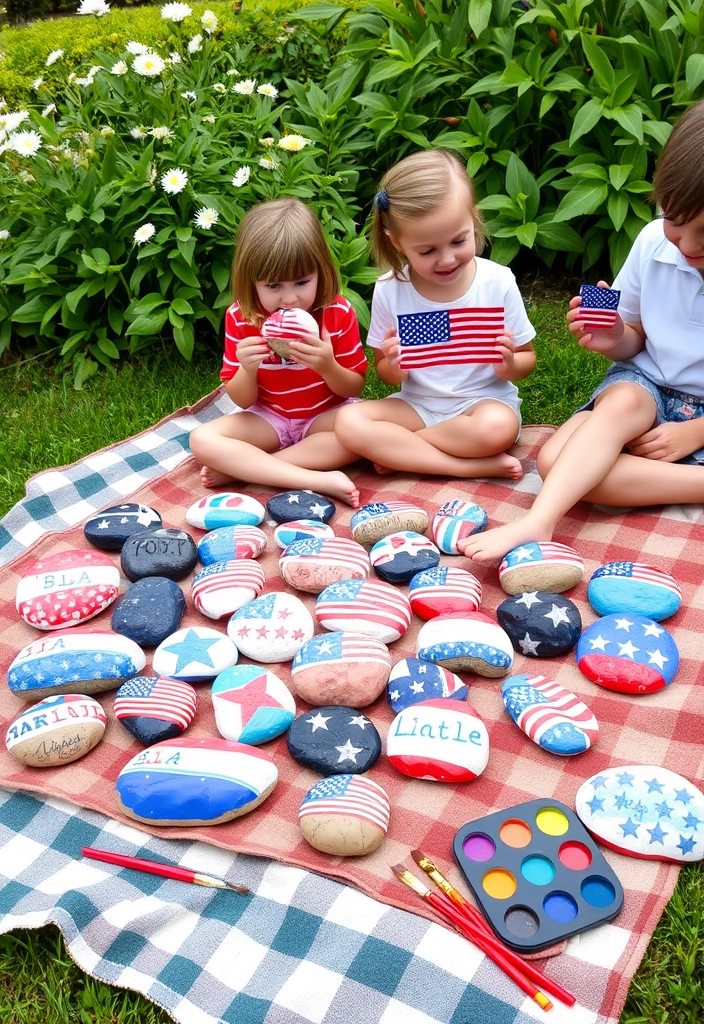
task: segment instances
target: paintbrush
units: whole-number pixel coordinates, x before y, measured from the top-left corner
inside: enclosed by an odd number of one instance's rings
[[[245,886],[236,884],[183,867],[87,847],[82,849],[82,854],[86,857],[153,874],[185,882],[208,887],[229,889],[243,895],[250,894],[250,889]]]

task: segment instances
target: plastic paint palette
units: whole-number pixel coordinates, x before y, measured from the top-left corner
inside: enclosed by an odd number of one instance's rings
[[[456,834],[453,846],[454,855],[490,925],[503,942],[521,953],[539,951],[580,932],[612,919],[619,913],[623,902],[623,889],[617,877],[574,812],[561,802],[537,799],[478,819],[463,826]]]

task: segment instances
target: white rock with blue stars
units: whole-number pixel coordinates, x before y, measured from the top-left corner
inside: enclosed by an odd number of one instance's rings
[[[153,658],[153,673],[157,675],[195,683],[213,679],[226,669],[235,665],[238,660],[238,650],[230,638],[223,633],[211,628],[197,626],[180,629],[167,638],[156,648]]]
[[[425,623],[418,633],[416,643],[416,656],[420,659],[438,664],[452,672],[473,672],[483,676],[496,678],[504,676],[510,671],[513,663],[513,648],[509,637],[494,619],[480,612],[474,612],[436,617]]]

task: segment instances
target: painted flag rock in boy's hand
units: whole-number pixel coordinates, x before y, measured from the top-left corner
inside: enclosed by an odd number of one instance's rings
[[[294,659],[292,666],[292,683],[297,694],[308,703],[314,706],[329,704],[345,705],[355,708],[368,706],[377,698],[386,685],[391,667],[391,658],[387,647],[379,640],[359,634],[341,631],[322,634],[314,637],[301,647]]]
[[[363,506],[352,515],[350,526],[353,538],[360,543],[373,544],[389,534],[401,531],[410,531],[422,534],[427,528],[429,521],[428,514],[421,508],[411,503],[399,501],[369,503]]]
[[[189,525],[206,530],[211,530],[222,527],[238,525],[256,526],[263,521],[265,514],[264,507],[254,497],[234,491],[209,495],[193,503],[186,511],[186,520]]]
[[[392,710],[397,713],[415,704],[438,698],[449,698],[465,702],[468,694],[468,688],[460,677],[437,664],[413,658],[407,658],[396,663],[392,668],[387,685],[387,692]]]
[[[147,577],[158,576],[178,580],[184,579],[193,569],[197,561],[197,547],[191,535],[184,530],[164,528],[144,531],[133,535],[126,541],[121,550],[121,564],[124,575],[133,582]]]
[[[84,525],[84,536],[93,546],[103,550],[119,551],[128,537],[135,533],[151,528],[158,528],[163,524],[160,514],[151,507],[136,503],[124,503],[106,509],[89,518]]]
[[[293,490],[272,496],[267,502],[266,509],[273,520],[279,524],[301,519],[312,519],[326,523],[330,521],[336,510],[334,503],[326,497],[310,490]]]
[[[290,544],[296,541],[312,538],[333,538],[335,534],[333,528],[319,520],[300,519],[278,525],[274,531],[274,541],[280,549],[284,549]]]
[[[24,710],[10,725],[6,734],[6,746],[9,753],[23,764],[33,767],[57,767],[73,762],[86,754],[98,744],[104,735],[107,718],[99,702],[88,696],[75,694],[65,694],[47,698],[30,708]]]
[[[501,677],[507,674],[513,663],[513,650],[509,637],[496,621],[480,612],[474,612],[436,617],[422,626],[416,639],[416,655],[422,660],[434,662],[454,672],[472,672],[489,677]]]
[[[335,537],[330,539],[322,538],[312,538],[293,542],[285,548],[279,560],[279,566],[282,578],[293,587],[302,591],[317,594],[333,583],[345,580],[366,578],[370,572],[370,560],[365,548],[353,540]]]
[[[143,647],[157,646],[180,627],[186,608],[186,600],[180,587],[175,581],[164,577],[147,577],[132,584],[115,604],[112,615],[111,629],[130,638]]]
[[[432,525],[432,538],[442,553],[460,555],[457,545],[458,541],[485,530],[488,521],[486,512],[478,505],[458,499],[454,499],[442,505],[434,517]]]
[[[181,629],[163,641],[155,651],[153,657],[153,670],[156,674],[191,682],[201,682],[215,678],[223,670],[237,663],[238,651],[234,644],[226,635],[212,628],[195,626]]]
[[[540,541],[542,542],[529,542],[508,552],[499,566],[499,582],[505,592],[512,595],[542,590],[560,593],[574,587],[582,578],[584,571],[584,561],[574,549],[561,543]]]
[[[576,644],[582,629],[582,620],[577,606],[569,599],[560,594],[543,591],[533,591],[510,597],[498,606],[496,614],[499,623],[509,636],[515,650],[527,656],[541,658],[558,656],[571,650]]]
[[[680,607],[682,600],[681,589],[670,573],[651,565],[637,562],[608,562],[595,571],[588,585],[588,598],[595,611],[601,615],[630,611],[644,615],[656,621],[660,621],[673,615]]]
[[[191,585],[191,596],[198,611],[209,618],[216,620],[232,614],[236,610],[258,597],[265,585],[265,574],[259,563],[251,559],[215,562],[201,570],[194,576]]]
[[[413,706],[399,713],[391,724],[387,738],[387,754],[392,764],[401,772],[414,778],[455,783],[471,781],[484,771],[489,757],[489,737],[485,726],[478,713],[469,703],[445,699],[433,699]]]
[[[39,630],[55,630],[78,625],[97,615],[114,602],[119,593],[120,579],[119,570],[108,556],[93,550],[72,549],[38,559],[29,565],[17,586],[16,595],[16,610],[25,622]]]
[[[253,665],[238,665],[221,672],[212,684],[211,693],[217,728],[220,734],[226,739],[256,745],[269,741],[285,732],[294,720],[296,709],[294,698],[280,678],[269,670]]]
[[[289,728],[286,738],[290,754],[298,763],[324,776],[335,774],[361,774],[371,769],[378,760],[382,749],[381,738],[372,721],[356,709],[344,706],[329,705],[314,708],[298,717]]]
[[[593,285],[583,284],[580,288],[580,295],[579,318],[588,330],[594,331],[598,330],[609,329],[615,325],[620,297],[620,290],[599,287]]]
[[[197,707],[197,694],[193,686],[183,681],[150,675],[134,677],[123,684],[118,690],[114,700],[113,709],[116,717],[134,737],[147,746],[179,736],[186,730],[193,720]]]
[[[444,565],[417,573],[411,580],[409,586],[409,597],[412,610],[425,621],[441,615],[477,611],[481,605],[482,589],[479,580],[472,574],[466,570]]]
[[[577,644],[576,657],[578,667],[588,679],[608,689],[634,695],[651,693],[665,688],[672,680],[679,665],[679,654],[675,641],[666,629],[647,617],[629,612],[606,616],[596,621],[583,632]]]
[[[288,342],[301,338],[307,335],[320,336],[319,327],[314,317],[305,310],[297,308],[284,308],[276,311],[265,320],[261,329],[261,335],[267,342],[272,350],[285,359],[292,359]]]
[[[348,580],[331,584],[320,593],[316,602],[315,613],[318,620],[324,628],[334,631],[345,630],[375,637],[385,643],[391,643],[399,639],[409,627],[412,615],[410,602],[406,595],[388,584],[370,579],[360,580]]]
[[[412,531],[403,531],[388,535],[374,545],[369,556],[377,576],[386,582],[398,585],[408,583],[418,572],[435,567],[439,562],[439,552],[435,545],[426,537]]]
[[[285,592],[271,592],[237,610],[228,622],[227,631],[230,638],[243,655],[257,662],[269,664],[290,661],[304,643],[313,636],[315,629],[311,614],[299,598]]]
[[[598,722],[586,704],[575,694],[542,676],[517,675],[505,680],[502,685],[502,698],[508,714],[530,740],[551,753],[566,756],[578,754],[586,750],[597,741],[599,729]]]
[[[265,533],[256,526],[235,525],[223,527],[209,532],[198,542],[198,556],[203,565],[209,565],[215,562],[222,561],[257,558],[267,546],[267,539]]]
[[[371,853],[381,845],[388,828],[390,813],[389,799],[383,788],[371,779],[351,774],[334,776],[322,780],[314,785],[306,795],[299,809],[299,821],[304,838],[316,849],[332,856],[361,856]]]

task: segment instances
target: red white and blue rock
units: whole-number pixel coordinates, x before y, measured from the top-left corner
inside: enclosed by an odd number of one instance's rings
[[[394,584],[408,583],[418,572],[436,567],[439,562],[439,551],[429,538],[410,531],[402,531],[388,535],[374,545],[370,552],[371,563],[376,573],[382,580]]]
[[[458,499],[454,499],[443,504],[435,515],[432,524],[432,538],[440,550],[446,554],[460,554],[457,545],[458,541],[462,540],[474,534],[485,530],[487,523],[487,514],[479,505]]]
[[[315,629],[311,614],[299,598],[285,592],[271,592],[236,611],[228,622],[227,632],[230,638],[244,656],[260,663],[277,663],[291,660],[303,644],[313,636]]]
[[[285,548],[279,561],[281,575],[285,581],[298,590],[318,594],[332,583],[350,579],[364,579],[370,574],[370,560],[366,550],[358,543],[349,539],[335,537],[330,539],[322,538],[310,538],[292,543]]]
[[[179,736],[185,731],[194,719],[197,708],[197,691],[187,682],[150,675],[134,677],[126,682],[118,689],[113,705],[115,716],[136,739],[146,746]]]
[[[595,838],[608,848],[633,857],[679,863],[689,863],[704,860],[704,796],[698,788],[681,775],[660,766],[646,765],[632,765],[607,769],[588,779],[577,791],[575,802],[576,813]]]
[[[42,630],[53,630],[78,625],[99,614],[115,600],[119,594],[120,572],[109,557],[97,551],[73,549],[42,558],[30,564],[17,586],[16,597],[16,611],[29,625]]]
[[[209,495],[193,503],[186,511],[186,521],[192,526],[209,531],[217,528],[238,525],[256,526],[264,520],[265,510],[261,503],[249,495],[233,492],[227,492]]]
[[[94,547],[104,550],[119,551],[128,537],[137,532],[162,526],[161,515],[151,507],[136,503],[123,503],[106,509],[89,518],[84,525],[84,536]]]
[[[64,694],[59,696],[52,696],[25,710],[11,723],[6,734],[6,746],[9,753],[23,764],[34,767],[56,767],[73,762],[86,754],[98,744],[104,735],[107,719],[104,711],[99,702],[88,696],[75,694]]]
[[[283,308],[276,311],[265,320],[261,328],[261,336],[265,338],[271,349],[284,359],[291,359],[288,341],[302,339],[306,335],[320,336],[320,329],[315,319],[308,311],[298,308]]]
[[[256,526],[235,525],[223,527],[209,532],[198,542],[198,556],[203,565],[209,565],[219,561],[227,561],[235,559],[255,559],[266,549],[267,539],[265,533]]]
[[[333,528],[319,520],[301,519],[290,522],[283,523],[277,526],[274,532],[274,540],[278,547],[283,549],[293,542],[314,538],[333,538],[335,534]]]
[[[439,566],[417,573],[411,580],[409,586],[409,597],[412,611],[425,621],[441,615],[478,611],[481,604],[482,592],[481,584],[475,576],[466,570],[449,566]]]
[[[623,561],[607,563],[595,571],[588,585],[588,598],[595,611],[601,616],[617,612],[635,612],[656,621],[660,621],[674,615],[681,605],[682,595],[680,587],[670,573],[652,565],[636,562]]]
[[[341,631],[322,634],[314,637],[301,647],[294,659],[292,666],[292,680],[296,693],[304,700],[313,706],[332,704],[344,705],[355,708],[367,706],[377,698],[386,685],[391,667],[391,658],[387,647],[379,640],[359,634]]]
[[[302,519],[312,519],[326,523],[333,517],[336,507],[330,499],[324,496],[308,490],[293,490],[272,496],[267,502],[266,509],[271,518],[276,522],[280,524]]]
[[[570,651],[576,644],[582,629],[582,620],[577,606],[568,598],[563,595],[546,591],[532,591],[509,597],[498,606],[496,614],[499,623],[509,636],[515,650],[526,656],[540,658],[555,657]]]
[[[214,678],[225,669],[235,665],[238,659],[238,650],[228,636],[212,628],[195,626],[180,629],[161,643],[154,653],[152,666],[155,674],[183,680],[187,682],[201,682]]]
[[[415,778],[441,782],[459,783],[473,780],[484,771],[489,758],[489,737],[485,726],[477,711],[469,703],[440,698],[413,705],[399,713],[391,724],[387,738],[387,754],[394,767],[404,774]]]
[[[181,529],[164,528],[147,530],[134,534],[127,539],[121,550],[120,558],[122,570],[125,576],[133,582],[149,577],[165,577],[178,581],[188,576],[195,566],[198,556],[196,543],[189,533]]]
[[[666,629],[647,617],[630,612],[609,615],[597,620],[582,633],[576,648],[577,666],[587,678],[607,689],[634,695],[652,693],[665,688],[672,681],[679,664],[679,654],[675,641]]]
[[[371,769],[378,760],[382,749],[381,739],[376,728],[369,718],[356,709],[343,706],[331,705],[315,708],[300,715],[289,728],[286,737],[289,752],[298,763],[324,776],[335,774],[361,774]]]
[[[486,677],[501,677],[507,674],[513,664],[513,649],[509,637],[496,621],[480,612],[435,617],[424,624],[419,631],[416,642],[416,654],[419,659],[432,662],[456,672],[473,672]]]
[[[598,738],[599,727],[596,718],[584,702],[573,693],[543,676],[517,675],[504,680],[502,687],[502,698],[507,711],[512,719],[528,738],[547,751],[555,754],[567,756],[578,754],[590,748]]]
[[[332,856],[361,856],[371,853],[381,845],[388,827],[390,816],[389,798],[384,789],[371,779],[358,775],[334,775],[316,783],[306,795],[299,809],[299,821],[304,838],[316,849]]]
[[[368,503],[352,514],[350,525],[353,538],[360,543],[373,544],[387,535],[401,531],[410,531],[422,534],[428,527],[429,519],[427,512],[418,506],[408,502],[398,501]]]
[[[255,665],[239,665],[221,672],[212,684],[211,693],[217,728],[223,738],[253,745],[265,743],[286,731],[294,720],[296,709],[294,698],[282,680],[272,672]]]
[[[499,582],[506,593],[511,594],[542,590],[560,593],[574,587],[582,579],[584,571],[584,561],[572,547],[561,543],[540,541],[542,542],[529,542],[509,551],[502,561],[499,568]]]
[[[216,620],[232,614],[236,610],[258,597],[265,585],[265,573],[259,563],[251,559],[216,562],[210,564],[196,574],[191,583],[191,596],[197,610],[210,619]]]
[[[316,601],[315,614],[322,626],[330,631],[345,630],[374,637],[385,643],[390,643],[400,638],[407,630],[412,617],[411,606],[406,595],[388,584],[376,580],[366,579],[362,580],[348,580],[332,584],[323,590]]]
[[[436,664],[414,658],[406,658],[396,663],[391,670],[387,685],[388,698],[394,712],[398,713],[413,705],[432,699],[443,698],[465,701],[468,695],[468,689],[459,676]]]
[[[255,747],[222,739],[180,737],[151,746],[131,759],[120,772],[116,784],[116,796],[119,807],[127,815],[146,824],[168,826],[193,826],[226,822],[251,811],[268,797],[278,781],[278,770],[269,755]]]
[[[146,657],[140,647],[130,639],[115,633],[88,628],[66,629],[61,633],[32,641],[20,651],[8,669],[8,682],[11,692],[23,699],[28,700],[77,691],[89,694],[113,689],[126,679],[138,673],[145,667]]]

